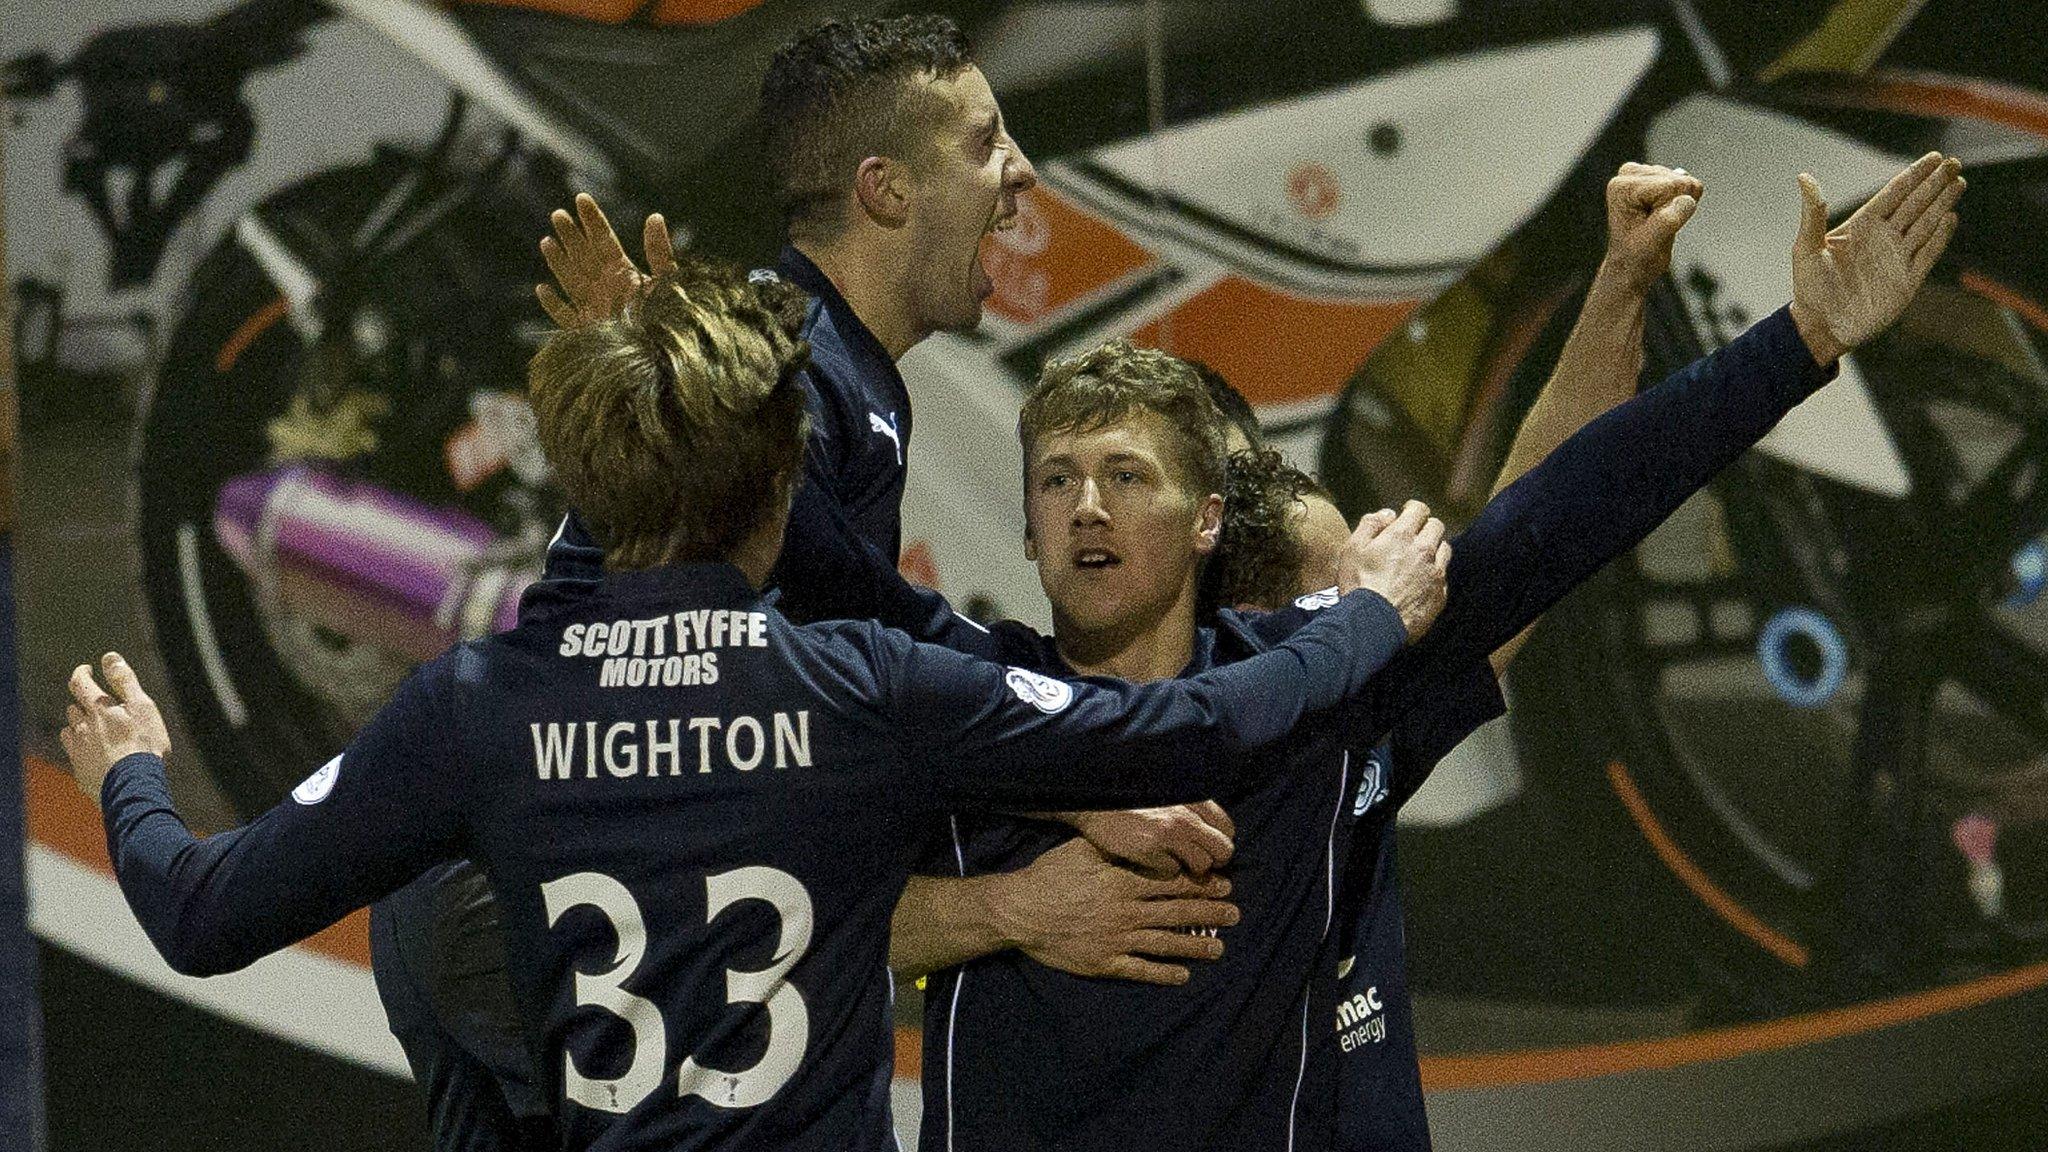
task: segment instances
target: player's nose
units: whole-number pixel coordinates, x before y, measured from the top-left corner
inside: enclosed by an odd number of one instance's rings
[[[1021,146],[1013,141],[1010,161],[1006,164],[1004,176],[1004,190],[1012,195],[1018,195],[1034,187],[1037,181],[1035,167],[1025,153]]]
[[[1077,525],[1101,523],[1107,522],[1108,516],[1102,501],[1100,488],[1091,478],[1082,482],[1079,496],[1074,509],[1074,521]]]

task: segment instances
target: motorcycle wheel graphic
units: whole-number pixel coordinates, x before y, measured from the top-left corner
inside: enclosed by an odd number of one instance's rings
[[[1542,842],[1526,855],[1554,858],[1542,880],[1482,861],[1470,842],[1439,857],[1433,829],[1410,837],[1425,865],[1504,873],[1442,885],[1445,892],[1570,886],[1568,894],[1530,895],[1519,914],[1492,896],[1489,917],[1459,917],[1463,945],[1417,967],[1421,990],[1644,1008],[1680,1004],[1693,1023],[1759,1018],[1957,979],[2038,957],[2048,875],[2024,831],[2005,835],[2005,910],[1992,919],[1971,903],[1963,859],[1948,837],[1956,820],[1983,806],[2010,814],[2048,809],[2048,605],[2034,606],[2048,505],[2038,482],[2048,454],[2048,285],[2023,257],[2048,238],[2038,201],[2038,167],[1972,172],[1969,212],[1949,253],[1899,326],[1858,353],[1865,380],[1913,481],[1908,498],[1881,497],[1751,453],[1680,510],[1664,528],[1553,611],[1515,670],[1513,722],[1528,790],[1507,834]],[[1360,509],[1420,491],[1452,469],[1414,461],[1416,437],[1371,396],[1349,395],[1332,426],[1340,495]],[[1537,290],[1520,295],[1521,328],[1536,330],[1505,394],[1533,396],[1577,314],[1577,302]],[[1655,382],[1699,354],[1679,286],[1668,284],[1650,309],[1645,380]],[[1619,915],[1630,917],[1630,947],[1608,946]],[[1570,1039],[1574,1025],[1548,1020],[1546,1038]]]
[[[364,638],[359,629],[294,614],[267,587],[261,566],[226,549],[217,522],[231,480],[303,465],[354,490],[384,494],[504,538],[527,538],[559,508],[507,468],[462,490],[450,475],[451,438],[472,421],[471,396],[481,390],[522,393],[533,315],[525,234],[539,202],[518,192],[516,159],[456,177],[412,152],[381,148],[368,164],[317,173],[268,197],[251,215],[319,282],[317,329],[303,326],[246,234],[226,236],[199,266],[158,376],[141,439],[139,528],[150,617],[201,754],[225,796],[246,816],[266,809],[310,769],[340,750],[418,658]]]

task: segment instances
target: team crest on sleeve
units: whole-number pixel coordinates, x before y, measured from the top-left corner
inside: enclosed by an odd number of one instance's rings
[[[1355,797],[1353,808],[1354,818],[1362,817],[1376,805],[1385,799],[1388,794],[1384,754],[1379,750],[1375,750],[1366,757],[1362,768],[1360,785]]]
[[[1005,673],[1005,682],[1020,700],[1047,714],[1059,713],[1070,705],[1073,698],[1072,686],[1060,680],[1017,667],[1010,667]]]
[[[338,754],[292,790],[291,796],[298,804],[310,806],[323,801],[331,792],[338,778],[343,757]]]
[[[1306,611],[1315,611],[1330,607],[1338,602],[1340,594],[1335,586],[1298,597],[1294,601],[1295,606]]]

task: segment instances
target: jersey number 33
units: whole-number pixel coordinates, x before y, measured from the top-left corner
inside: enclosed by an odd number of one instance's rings
[[[727,1003],[763,1003],[768,1016],[769,1040],[765,1054],[751,1067],[734,1072],[708,1068],[685,1056],[678,1069],[679,1097],[697,1096],[723,1108],[753,1108],[771,1099],[797,1070],[808,1041],[809,1016],[801,992],[783,979],[810,946],[813,923],[812,900],[800,880],[774,867],[750,866],[706,876],[707,923],[714,922],[724,909],[742,900],[763,900],[776,910],[780,927],[776,950],[768,968],[752,971],[727,970]],[[668,1061],[665,1028],[658,1006],[624,987],[644,958],[648,934],[637,901],[621,881],[598,872],[578,872],[544,883],[541,889],[550,928],[571,908],[587,904],[608,919],[616,933],[617,949],[611,968],[599,974],[575,972],[574,992],[577,1005],[601,1008],[628,1024],[634,1038],[631,1062],[622,1075],[610,1079],[585,1076],[576,1066],[573,1054],[564,1052],[564,1091],[569,1100],[595,1110],[624,1114],[658,1090]]]

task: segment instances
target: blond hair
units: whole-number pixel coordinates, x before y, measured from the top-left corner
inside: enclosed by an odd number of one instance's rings
[[[1178,482],[1196,501],[1225,488],[1225,421],[1196,368],[1191,363],[1153,349],[1139,348],[1120,340],[1109,342],[1076,356],[1047,362],[1021,408],[1018,427],[1027,469],[1038,438],[1051,432],[1094,432],[1142,411],[1158,414],[1169,430],[1168,453]]]
[[[644,296],[614,319],[554,333],[531,361],[529,388],[542,449],[566,493],[605,546],[607,568],[634,570],[666,562],[723,559],[764,521],[780,513],[798,477],[808,432],[806,397],[798,375],[808,363],[808,345],[798,335],[806,300],[794,287],[769,279],[754,283],[740,270],[693,259],[652,282]]]

